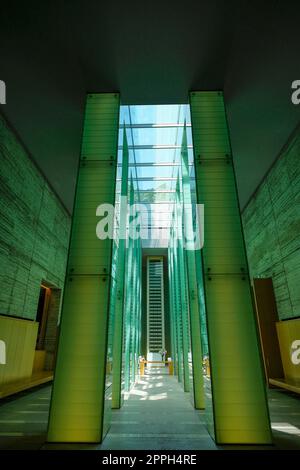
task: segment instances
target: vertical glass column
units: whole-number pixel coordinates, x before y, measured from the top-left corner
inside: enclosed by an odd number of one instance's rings
[[[171,321],[171,328],[173,332],[173,343],[174,343],[172,352],[174,363],[174,372],[177,376],[179,382],[182,382],[182,375],[183,377],[182,368],[182,338],[180,330],[180,321],[179,323],[180,315],[178,293],[177,289],[176,270],[175,237],[175,230],[174,226],[175,220],[175,214],[173,212],[172,223],[170,230],[170,241],[168,249],[168,256],[169,278],[170,303]]]
[[[126,269],[125,296],[124,329],[124,375],[125,391],[129,391],[132,385],[135,383],[138,370],[138,362],[140,354],[141,342],[141,292],[142,286],[141,282],[142,270],[142,263],[141,240],[138,235],[139,229],[138,218],[139,220],[139,212],[136,208],[135,203],[135,194],[133,178],[131,177],[129,194],[129,198],[131,210],[129,216],[129,220],[127,245],[127,252],[128,264]]]
[[[181,301],[180,292],[181,286],[179,280],[179,272],[177,246],[176,215],[175,217],[176,209],[176,203],[173,216],[173,221],[171,245],[172,260],[173,286],[173,305],[174,317],[176,333],[177,355],[177,373],[179,382],[184,382],[184,367],[183,344],[182,321],[181,308]]]
[[[132,310],[131,333],[131,345],[130,343],[131,351],[131,368],[130,372],[131,376],[131,384],[135,383],[136,374],[137,356],[137,352],[136,345],[137,347],[138,327],[137,319],[138,317],[138,302],[139,298],[138,293],[138,263],[137,244],[137,240],[133,239],[132,246],[133,244],[133,260],[132,287]]]
[[[189,323],[189,309],[187,291],[185,257],[184,259],[182,226],[183,226],[182,208],[179,177],[178,175],[176,191],[176,228],[177,238],[176,242],[177,246],[178,274],[178,293],[180,298],[181,314],[182,340],[183,370],[183,375],[184,391],[190,391],[190,368],[189,364],[190,350]]]
[[[195,408],[202,409],[205,407],[204,398],[203,382],[202,359],[201,335],[200,324],[200,317],[198,293],[196,264],[195,259],[195,249],[199,250],[199,247],[196,246],[197,240],[195,240],[194,231],[191,190],[190,185],[189,165],[187,141],[186,126],[184,126],[181,150],[182,192],[183,211],[184,219],[184,247],[187,270],[187,275],[190,321],[191,349],[192,361],[193,395]]]
[[[128,265],[126,275],[125,309],[124,333],[125,343],[125,348],[124,355],[125,359],[124,364],[125,391],[129,391],[132,384],[132,360],[133,328],[134,314],[133,310],[134,298],[133,298],[136,293],[134,291],[134,274],[133,276],[135,262],[134,253],[134,239],[130,235],[130,230],[129,228],[128,245],[127,249]],[[129,197],[130,207],[134,202],[134,191],[132,177],[131,179],[129,193]]]
[[[114,205],[115,189],[119,109],[119,94],[91,94],[87,96],[81,155],[76,192],[69,252],[61,319],[58,353],[51,402],[48,432],[48,441],[61,442],[99,442],[103,439],[109,423],[104,422],[105,401],[110,404],[111,394],[111,384],[105,380],[107,352],[109,304],[112,242],[111,238],[99,239],[96,235],[96,227],[100,217],[96,215],[96,208],[103,203]]]
[[[231,150],[224,106],[223,96],[222,92],[192,92],[190,96],[197,191],[197,202],[205,205],[204,231],[205,235],[202,254],[210,356],[215,433],[216,442],[224,444],[271,444],[271,435],[266,394],[252,304],[248,271],[237,194]]]
[[[118,216],[119,224],[116,231],[119,236],[117,237],[118,241],[117,252],[116,270],[115,274],[116,280],[116,285],[114,290],[115,300],[112,295],[112,302],[114,302],[114,321],[112,326],[113,330],[113,358],[112,381],[112,408],[120,408],[122,397],[122,364],[123,342],[123,335],[124,295],[125,270],[126,264],[126,250],[127,228],[128,184],[128,146],[126,132],[124,127],[123,140],[122,163],[121,186],[121,195],[119,207],[120,207]]]
[[[173,363],[174,375],[178,375],[178,360],[177,341],[176,320],[175,315],[174,292],[174,287],[173,264],[172,241],[173,229],[171,226],[170,231],[170,242],[168,248],[168,269],[169,291],[169,304],[170,318],[171,340],[171,356]]]
[[[141,355],[141,326],[142,304],[142,300],[141,296],[142,288],[141,282],[142,272],[142,260],[141,256],[142,252],[141,247],[141,240],[139,237],[136,241],[136,272],[137,270],[136,276],[137,280],[136,281],[136,318],[135,327],[136,331],[135,340],[135,377],[138,373],[139,356]]]

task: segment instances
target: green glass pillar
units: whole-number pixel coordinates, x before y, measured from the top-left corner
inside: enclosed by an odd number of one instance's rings
[[[173,332],[174,344],[174,372],[178,377],[178,381],[182,381],[181,355],[181,350],[179,336],[178,324],[177,320],[178,310],[178,305],[176,301],[176,284],[175,273],[174,244],[174,228],[172,225],[171,230],[170,244],[169,251],[170,280],[170,291],[171,293],[170,300],[171,324]],[[174,217],[173,220],[174,223]]]
[[[102,203],[114,204],[115,194],[119,107],[119,94],[91,94],[87,96],[81,154],[76,193],[61,319],[57,360],[51,402],[48,430],[48,442],[101,442],[110,423],[104,423],[104,407],[111,397],[111,387],[106,388],[105,379],[110,283],[112,240],[108,238],[100,239],[96,236],[96,226],[100,219],[96,214],[97,207]]]
[[[132,290],[131,321],[131,340],[130,344],[132,361],[131,359],[131,384],[135,383],[138,371],[138,360],[140,353],[141,325],[141,271],[142,267],[141,262],[141,243],[140,232],[141,228],[139,224],[139,216],[138,203],[132,214],[132,227],[130,230],[132,241]],[[133,179],[131,179],[131,204],[133,204],[135,200],[135,193],[133,183]]]
[[[178,176],[176,191],[176,211],[177,245],[178,273],[179,282],[178,283],[178,293],[180,298],[181,314],[182,342],[183,370],[183,377],[184,391],[190,391],[190,378],[189,355],[189,308],[187,298],[186,271],[183,247],[183,240],[182,227],[183,223],[182,210],[182,205],[180,191],[179,177]]]
[[[136,242],[136,267],[137,271],[136,294],[136,327],[135,350],[135,375],[139,374],[138,373],[138,360],[141,353],[141,300],[141,268],[142,270],[141,261],[141,240],[139,237]]]
[[[133,247],[133,261],[132,284],[132,304],[131,309],[132,307],[131,331],[131,345],[130,343],[131,350],[131,378],[132,384],[135,383],[136,369],[137,360],[136,355],[137,325],[137,303],[138,299],[137,280],[137,246],[135,238],[132,243]]]
[[[175,311],[174,299],[173,282],[173,270],[172,247],[172,228],[171,226],[170,235],[170,241],[168,249],[168,269],[169,291],[169,302],[170,320],[171,342],[171,356],[173,364],[174,375],[177,375],[177,341],[176,334]]]
[[[128,147],[125,124],[124,126],[123,141],[122,164],[121,191],[119,222],[118,233],[119,231],[117,253],[116,285],[114,294],[116,294],[115,303],[113,329],[114,333],[113,338],[113,359],[112,382],[112,408],[120,408],[122,400],[122,365],[123,343],[123,325],[124,303],[124,284],[125,278],[126,256],[127,211],[128,201],[127,195],[128,191]]]
[[[194,238],[193,222],[192,201],[190,183],[188,153],[186,127],[184,125],[181,153],[182,187],[182,193],[184,220],[184,240],[185,256],[187,267],[187,276],[189,303],[190,323],[191,347],[192,358],[194,403],[195,408],[200,409],[205,408],[202,362],[201,332],[200,327],[200,317],[198,293],[196,264],[195,261],[195,248],[199,249],[196,245]]]
[[[181,304],[180,291],[181,287],[179,282],[178,273],[179,268],[178,265],[177,249],[176,226],[176,220],[175,216],[176,208],[175,204],[175,208],[173,220],[173,236],[172,240],[173,276],[173,286],[174,298],[173,302],[174,308],[173,307],[174,312],[175,322],[176,327],[177,351],[177,373],[179,382],[183,382],[184,375],[183,356],[183,342],[182,327]]]
[[[138,249],[138,261],[137,259],[138,267],[138,286],[137,284],[138,297],[139,301],[138,302],[138,310],[137,327],[138,331],[137,340],[137,363],[136,368],[138,374],[138,363],[139,357],[142,353],[141,349],[142,319],[142,249],[141,240],[139,237],[137,245]],[[139,230],[142,230],[141,226]]]
[[[133,342],[132,338],[133,334],[133,324],[134,314],[133,310],[134,300],[133,296],[135,295],[134,290],[134,278],[133,274],[134,268],[134,238],[130,234],[130,229],[129,227],[128,245],[127,249],[128,265],[126,276],[125,310],[124,335],[125,340],[124,365],[125,391],[129,391],[132,383],[132,362],[133,358],[132,349]],[[134,191],[132,177],[131,179],[129,193],[129,201],[131,207],[134,203]]]
[[[203,284],[202,258],[201,254],[201,250],[195,250],[195,258],[197,278],[198,297],[199,303],[200,319],[201,341],[201,345],[203,357],[208,355],[208,343],[207,332],[206,315],[205,298]]]
[[[177,356],[176,335],[175,330],[174,299],[173,282],[172,249],[172,227],[170,227],[170,240],[168,248],[168,271],[169,293],[169,301],[170,315],[171,341],[171,356],[173,361],[174,367],[174,374],[177,375]]]
[[[197,202],[205,205],[204,244],[202,251],[207,318],[211,371],[215,434],[216,442],[224,444],[268,444],[272,442],[265,387],[250,289],[249,276],[242,230],[231,150],[224,106],[223,94],[219,92],[191,92],[190,97],[197,191]]]

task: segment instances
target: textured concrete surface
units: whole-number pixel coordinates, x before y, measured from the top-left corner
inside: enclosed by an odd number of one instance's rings
[[[299,129],[283,149],[280,156],[243,212],[243,222],[248,258],[252,277],[272,277],[279,316],[282,320],[300,315],[300,292],[299,288],[300,272],[300,129]]]
[[[300,450],[300,397],[284,391],[269,390],[269,402],[274,441],[274,446],[270,447],[254,446],[216,446],[205,428],[203,412],[194,410],[189,400],[189,395],[184,393],[174,377],[170,377],[157,371],[158,373],[141,379],[126,398],[122,409],[113,411],[112,424],[108,434],[101,445],[45,444],[51,386],[47,386],[28,393],[19,395],[13,399],[0,402],[0,449],[81,449],[100,450],[119,449],[170,450],[239,449],[295,449]]]
[[[27,152],[0,114],[0,266],[0,314],[7,314],[35,320],[37,308],[41,281],[47,281],[59,288],[63,287],[67,257],[68,241],[71,221],[70,217],[40,172],[30,159]]]

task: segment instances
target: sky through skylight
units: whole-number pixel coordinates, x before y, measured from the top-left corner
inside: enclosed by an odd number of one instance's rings
[[[151,214],[150,219],[145,218],[144,223],[151,229],[151,233],[159,233],[161,241],[151,240],[147,243],[143,242],[143,247],[167,247],[167,241],[164,236],[170,227],[173,207],[175,199],[176,180],[180,166],[180,154],[184,124],[186,120],[189,158],[191,166],[191,177],[193,182],[193,158],[191,124],[189,105],[135,105],[131,106],[121,106],[120,115],[119,143],[118,160],[119,166],[117,184],[117,191],[119,191],[121,174],[122,154],[123,133],[125,129],[129,148],[129,179],[132,175],[135,192],[135,202],[140,202],[146,205]]]

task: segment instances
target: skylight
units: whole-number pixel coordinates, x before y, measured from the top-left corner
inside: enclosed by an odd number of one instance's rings
[[[167,235],[171,222],[172,213],[175,196],[177,175],[180,168],[180,155],[184,123],[186,122],[189,159],[191,167],[191,175],[193,179],[193,157],[190,112],[188,105],[135,105],[131,106],[121,106],[120,115],[119,143],[118,162],[120,168],[122,161],[122,151],[123,133],[125,129],[129,148],[129,178],[132,178],[135,191],[135,201],[146,205],[151,214],[147,221],[150,233],[156,235],[147,241],[143,241],[143,247],[168,247]],[[156,239],[159,232],[159,240]]]

